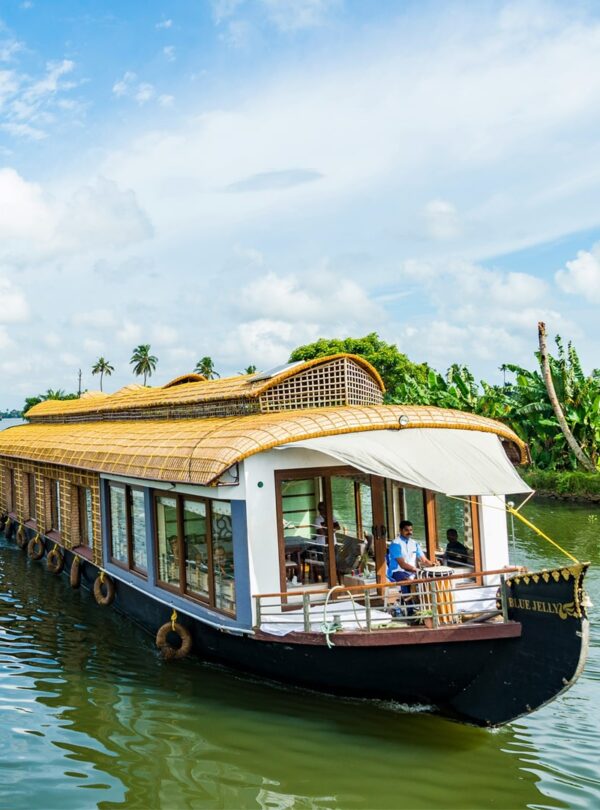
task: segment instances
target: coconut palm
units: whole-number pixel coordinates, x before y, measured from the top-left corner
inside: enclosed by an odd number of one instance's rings
[[[133,371],[136,376],[143,376],[143,384],[145,387],[147,378],[155,371],[158,361],[157,357],[150,354],[150,344],[141,344],[134,349],[130,362],[130,364],[134,366]]]
[[[238,373],[241,375],[251,375],[256,373],[257,369],[256,365],[250,364],[252,365],[247,366],[245,370],[241,372]]]
[[[198,361],[194,370],[194,372],[202,375],[207,379],[213,379],[216,377],[220,377],[220,374],[216,372],[212,358],[208,356],[205,356]]]
[[[97,361],[92,368],[92,375],[100,374],[100,391],[102,391],[103,379],[103,375],[110,376],[114,370],[114,367],[105,358],[101,356]]]

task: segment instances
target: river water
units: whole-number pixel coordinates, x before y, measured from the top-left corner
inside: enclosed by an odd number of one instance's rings
[[[375,810],[382,808],[600,808],[600,644],[593,618],[589,661],[581,678],[570,691],[545,708],[496,732],[468,727],[422,712],[409,712],[398,706],[343,700],[267,685],[194,660],[163,664],[150,637],[110,609],[97,607],[88,593],[70,590],[65,578],[51,577],[40,563],[32,563],[14,544],[0,541],[0,808],[23,809],[114,808],[267,808]],[[580,558],[599,564],[600,509],[539,501],[527,506],[526,515]],[[518,527],[513,549],[515,561],[545,568],[562,561],[555,549]],[[586,583],[592,599],[600,604],[600,574],[593,567]]]

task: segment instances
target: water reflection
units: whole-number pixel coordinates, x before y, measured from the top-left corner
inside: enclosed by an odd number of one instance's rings
[[[600,802],[596,770],[599,752],[596,698],[600,673],[597,635],[586,675],[571,692],[533,716],[493,733],[387,705],[334,699],[253,681],[191,660],[168,666],[157,657],[152,640],[113,611],[97,608],[87,594],[70,590],[64,579],[52,578],[40,564],[31,563],[14,545],[2,544],[0,558],[0,721],[0,806],[29,809],[34,803],[45,808],[117,807],[164,808],[379,808],[588,807]],[[582,510],[536,507],[560,542],[561,532],[574,534],[579,556],[598,556]],[[519,554],[547,566],[553,562],[538,540],[520,533],[515,540]],[[600,600],[599,582],[592,571],[592,586]]]

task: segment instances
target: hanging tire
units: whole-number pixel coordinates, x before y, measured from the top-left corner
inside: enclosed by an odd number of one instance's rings
[[[47,555],[47,568],[50,573],[57,574],[61,573],[65,565],[64,557],[60,550],[55,546]]]
[[[189,630],[177,622],[168,622],[159,628],[156,638],[156,645],[165,659],[166,660],[182,659],[188,656],[192,648],[192,637]],[[171,640],[173,636],[178,636],[180,641],[180,645],[173,644]]]
[[[72,588],[76,589],[80,587],[81,581],[81,558],[77,556],[74,556],[70,572],[70,584]]]
[[[11,518],[9,517],[8,516],[4,527],[4,532],[6,539],[10,539],[11,531],[13,527],[13,522]]]
[[[97,603],[102,606],[108,606],[114,601],[115,595],[115,586],[113,581],[107,576],[99,575],[94,583],[93,592]]]
[[[17,531],[16,536],[16,542],[19,548],[24,549],[28,544],[27,534],[23,525],[21,525]]]
[[[39,560],[43,557],[45,552],[45,548],[44,543],[39,533],[30,540],[27,546],[27,554],[31,560]]]

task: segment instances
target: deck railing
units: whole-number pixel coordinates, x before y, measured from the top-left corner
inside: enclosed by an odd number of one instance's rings
[[[517,567],[507,567],[502,569],[464,572],[442,577],[421,577],[399,583],[383,583],[315,589],[300,588],[281,593],[255,594],[255,629],[279,635],[295,631],[329,633],[342,630],[369,632],[406,627],[425,627],[434,629],[493,620],[499,622],[508,622],[508,606],[505,579],[507,575],[523,570]]]

